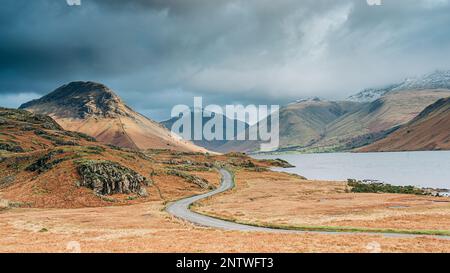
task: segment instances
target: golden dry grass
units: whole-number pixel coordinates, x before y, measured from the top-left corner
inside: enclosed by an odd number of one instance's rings
[[[82,252],[370,252],[374,250],[385,252],[450,252],[450,241],[432,238],[389,238],[378,235],[331,235],[304,233],[300,234],[285,234],[223,231],[197,227],[174,218],[169,215],[163,210],[164,206],[159,202],[148,203],[126,206],[71,209],[14,209],[0,212],[0,252],[71,252],[78,243]]]
[[[450,199],[425,196],[394,194],[380,194],[348,193],[347,184],[343,182],[336,182],[301,180],[291,175],[269,172],[259,173],[242,171],[237,173],[236,180],[237,187],[232,191],[201,202],[193,207],[197,211],[222,218],[233,219],[243,222],[262,224],[266,223],[271,224],[289,226],[319,226],[418,230],[450,230]]]

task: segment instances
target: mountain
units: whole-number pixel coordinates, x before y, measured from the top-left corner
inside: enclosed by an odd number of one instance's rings
[[[409,90],[419,90],[442,89],[450,89],[450,70],[438,70],[431,73],[416,77],[408,78],[402,82],[385,86],[380,88],[369,88],[349,97],[348,100],[352,101],[363,102],[371,102],[385,95],[390,92]]]
[[[280,109],[280,151],[320,152],[343,151],[349,151],[373,143],[382,139],[394,132],[403,125],[409,122],[429,105],[442,98],[450,96],[450,71],[438,71],[418,77],[409,78],[399,83],[393,84],[380,88],[373,88],[364,90],[345,101],[336,102],[324,101],[317,98],[296,101]],[[231,141],[224,144],[221,148],[227,150],[251,152],[258,151],[260,142],[256,141]]]
[[[375,100],[380,98],[397,87],[401,85],[399,84],[394,84],[379,88],[369,88],[349,97],[348,99],[349,101],[362,102],[371,102]]]
[[[361,103],[346,101],[328,101],[317,98],[310,98],[312,99],[299,100],[281,108],[279,113],[280,121],[279,125],[280,133],[280,148],[283,150],[291,150],[310,145],[322,139],[326,131],[327,125],[344,115],[354,111],[363,105]],[[231,141],[223,145],[222,149],[250,152],[258,150],[260,142],[256,141]],[[257,124],[252,126],[259,126]],[[265,119],[263,122],[267,122]]]
[[[234,131],[234,135],[235,137],[250,127],[248,124],[242,121],[236,119],[232,120],[224,115],[216,113],[211,113],[211,117],[203,117],[202,120],[204,126],[209,120],[215,118],[217,114],[222,120],[223,124],[223,140],[215,140],[209,141],[204,139],[200,140],[191,140],[195,145],[206,148],[208,150],[217,152],[222,153],[230,152],[231,150],[226,149],[226,146],[223,146],[229,141],[225,140],[226,138],[226,124],[233,123]],[[162,125],[170,131],[175,122],[180,118],[175,117],[168,120],[161,122]],[[194,124],[194,114],[191,110],[191,124]],[[193,131],[191,134],[191,139],[194,139]]]
[[[393,87],[392,91],[413,90],[439,89],[450,89],[450,70],[439,70],[419,77],[409,78],[394,88]]]
[[[170,149],[184,151],[192,151],[205,152],[206,150],[189,142],[181,140],[171,134],[168,130],[158,123],[147,118],[131,109],[110,89],[103,84],[92,82],[83,82],[72,82],[62,86],[45,96],[39,99],[31,101],[20,106],[20,109],[24,109],[39,114],[48,115],[51,117],[66,130],[81,132],[96,138],[100,141],[122,147],[138,149]]]
[[[450,96],[450,90],[430,90],[392,91],[372,102],[366,104],[358,110],[343,116],[328,125],[326,129],[326,136],[320,141],[312,146],[324,150],[349,150],[369,144],[382,138],[393,131],[398,127],[410,121],[415,117],[429,105],[442,98]]]
[[[280,151],[318,152],[349,151],[367,145],[384,138],[415,117],[429,105],[442,98],[450,96],[450,90],[442,89],[435,90],[412,90],[392,91],[387,93],[378,99],[371,102],[362,103],[346,101],[336,102],[313,100],[300,101],[280,108]],[[233,149],[237,151],[252,152],[259,151],[259,141],[230,141],[223,146],[228,149]]]
[[[359,149],[360,152],[403,151],[430,150],[450,150],[450,96],[439,100],[426,108],[417,116],[412,120],[387,136],[387,137],[372,144]]]

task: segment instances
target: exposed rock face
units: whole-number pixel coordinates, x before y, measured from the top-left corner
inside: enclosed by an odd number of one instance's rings
[[[5,126],[13,126],[20,127],[27,126],[32,129],[33,125],[38,126],[41,128],[51,130],[62,130],[61,126],[58,125],[51,117],[43,115],[38,114],[34,114],[23,110],[11,109],[0,107],[0,125]]]
[[[147,192],[143,186],[147,184],[147,179],[134,171],[115,162],[88,160],[78,161],[77,171],[81,177],[80,185],[94,190],[95,193],[102,195],[109,195],[121,193],[129,194],[134,193],[143,196],[147,196]]]
[[[68,159],[64,158],[60,158],[56,159],[54,158],[64,153],[64,151],[62,150],[54,150],[45,155],[41,157],[33,163],[26,168],[27,171],[33,171],[31,172],[37,171],[38,173],[42,173],[47,171],[49,170],[60,163]]]
[[[24,152],[23,148],[19,146],[12,143],[4,143],[0,142],[0,150],[4,150],[6,151],[19,153]]]

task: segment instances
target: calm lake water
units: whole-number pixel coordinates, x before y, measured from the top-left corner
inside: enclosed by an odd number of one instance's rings
[[[412,185],[423,187],[443,188],[450,189],[450,151],[431,151],[429,152],[409,152],[387,153],[339,153],[317,154],[296,154],[255,156],[255,158],[269,158],[267,159],[280,158],[286,160],[297,167],[289,169],[282,169],[282,171],[294,173],[302,175],[309,179],[326,180],[347,180],[348,178],[377,180],[395,185]]]

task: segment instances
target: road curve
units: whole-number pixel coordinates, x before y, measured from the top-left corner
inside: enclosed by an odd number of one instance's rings
[[[232,176],[226,169],[220,169],[220,172],[222,179],[220,187],[212,191],[202,194],[190,197],[176,201],[167,206],[166,211],[176,217],[198,225],[208,227],[226,230],[243,231],[276,232],[274,233],[300,233],[333,234],[346,234],[381,235],[387,237],[431,237],[443,239],[450,239],[450,236],[441,236],[421,235],[394,233],[359,232],[333,231],[309,231],[293,230],[270,228],[260,227],[236,223],[219,219],[194,212],[189,209],[190,205],[200,200],[226,191],[234,187]]]
[[[221,168],[220,172],[222,177],[222,181],[220,187],[210,192],[182,199],[172,203],[168,206],[166,210],[171,214],[177,217],[193,223],[198,225],[221,229],[229,230],[252,231],[266,231],[269,229],[239,224],[222,220],[215,218],[199,214],[194,212],[189,209],[190,205],[202,199],[221,193],[233,188],[234,184],[231,174],[227,171]]]

